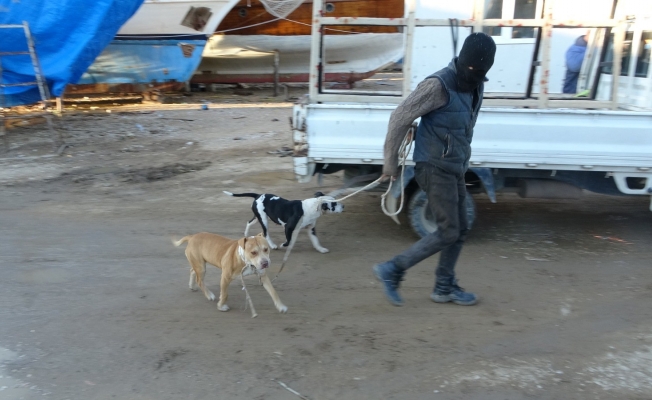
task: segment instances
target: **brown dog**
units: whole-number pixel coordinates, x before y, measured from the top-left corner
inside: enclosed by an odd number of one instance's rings
[[[173,241],[174,246],[178,246],[185,242],[188,243],[185,254],[191,266],[189,286],[191,290],[196,291],[198,286],[209,300],[214,301],[216,296],[204,286],[204,279],[207,262],[222,270],[219,301],[216,308],[221,311],[228,311],[229,307],[226,303],[228,296],[228,287],[234,278],[240,275],[246,276],[254,273],[258,274],[264,287],[273,299],[275,307],[282,313],[287,312],[287,307],[282,303],[269,278],[265,273],[270,264],[269,252],[270,247],[266,239],[261,235],[247,237],[237,240],[233,240],[219,235],[203,232],[183,237],[177,241]]]

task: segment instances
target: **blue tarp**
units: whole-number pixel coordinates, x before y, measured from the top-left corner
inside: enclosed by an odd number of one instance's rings
[[[95,59],[112,40],[120,28],[139,8],[144,0],[0,0],[0,25],[29,23],[38,57],[50,91],[51,96],[61,96],[67,84],[76,83]],[[34,70],[29,55],[1,56],[2,68],[2,78],[0,82],[5,84],[35,81]],[[0,88],[0,106],[6,107],[25,104],[31,104],[41,100],[37,86],[33,86]],[[0,52],[11,52],[24,51],[28,49],[23,29],[0,29]]]

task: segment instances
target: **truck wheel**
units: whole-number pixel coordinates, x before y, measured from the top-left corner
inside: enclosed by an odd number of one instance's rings
[[[415,233],[420,237],[423,237],[437,230],[437,225],[435,219],[428,206],[428,201],[426,193],[423,190],[419,189],[412,195],[408,204],[408,217],[410,225]],[[475,204],[471,195],[467,191],[466,202],[467,219],[470,230],[472,226],[475,218]]]

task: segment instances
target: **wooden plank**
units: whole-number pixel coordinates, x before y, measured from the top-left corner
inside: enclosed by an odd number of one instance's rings
[[[542,27],[547,24],[549,24],[556,28],[571,28],[580,27],[584,28],[599,27],[612,27],[617,26],[619,22],[616,20],[596,20],[585,23],[581,23],[570,20],[553,20],[548,21],[545,19],[483,19],[479,20],[469,19],[458,20],[460,26],[465,27],[473,27],[477,30],[480,27]],[[357,25],[380,26],[384,25],[401,26],[407,25],[407,18],[401,18],[389,19],[377,17],[350,17],[352,16],[340,17],[326,16],[321,18],[322,24],[335,25]],[[446,27],[450,26],[450,21],[447,19],[431,19],[415,18],[415,25],[419,27],[435,26]]]
[[[284,20],[279,20],[271,22],[277,18],[268,13],[259,0],[250,0],[251,7],[247,6],[247,0],[241,1],[229,11],[215,32],[228,31],[223,34],[252,35],[273,35],[277,36],[292,35],[311,35],[311,30],[313,1],[303,3]],[[404,14],[404,0],[349,0],[347,1],[328,1],[335,6],[333,12],[324,13],[324,17],[349,17],[354,16],[365,17],[402,18]],[[346,34],[351,32],[364,33],[395,33],[400,31],[397,27],[386,26],[376,27],[372,26],[356,27],[351,26],[347,27],[341,26],[336,30],[330,29],[325,32],[329,34]],[[244,17],[239,13],[245,13]],[[262,24],[257,26],[251,25]]]

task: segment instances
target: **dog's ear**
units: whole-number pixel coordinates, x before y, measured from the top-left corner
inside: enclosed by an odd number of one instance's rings
[[[237,253],[241,260],[246,262],[245,251],[245,249],[246,237],[238,240],[237,245],[238,243]]]
[[[264,238],[265,237],[261,231],[260,233],[255,236],[262,237]]]
[[[316,198],[324,196],[324,194],[320,191],[319,191],[315,193],[314,196]]]

